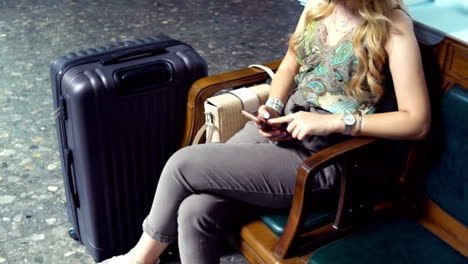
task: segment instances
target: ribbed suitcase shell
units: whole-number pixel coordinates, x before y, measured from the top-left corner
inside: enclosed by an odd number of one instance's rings
[[[160,173],[165,163],[172,153],[176,151],[183,131],[188,90],[192,83],[207,74],[206,62],[188,45],[164,36],[160,36],[129,42],[121,42],[104,47],[71,53],[55,60],[51,67],[51,79],[54,98],[54,105],[57,112],[57,132],[59,137],[68,212],[77,239],[82,242],[96,261],[128,251],[137,241],[141,233],[141,225],[144,218],[149,211]]]

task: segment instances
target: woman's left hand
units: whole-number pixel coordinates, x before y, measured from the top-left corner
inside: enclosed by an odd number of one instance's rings
[[[327,135],[333,133],[337,131],[341,122],[337,115],[329,114],[322,114],[300,111],[295,113],[280,117],[271,119],[267,121],[272,124],[276,124],[289,123],[287,127],[287,131],[291,134],[292,137],[299,140],[303,140],[312,135]]]

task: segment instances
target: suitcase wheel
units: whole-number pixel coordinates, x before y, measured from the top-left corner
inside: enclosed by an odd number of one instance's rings
[[[80,240],[79,239],[74,229],[72,228],[71,227],[68,231],[68,233],[69,237],[76,241]]]

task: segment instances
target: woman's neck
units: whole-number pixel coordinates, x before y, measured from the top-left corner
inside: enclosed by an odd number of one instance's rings
[[[358,6],[361,0],[333,0],[335,5],[335,9],[331,16],[333,19],[334,23],[339,26],[336,27],[338,31],[352,28],[359,23],[360,19],[358,12]]]
[[[336,45],[343,37],[354,29],[359,23],[361,19],[356,9],[349,8],[349,4],[355,4],[349,0],[332,0],[335,6],[333,12],[323,20],[323,21],[325,27],[323,31],[322,40],[325,44],[326,43],[331,46]]]
[[[331,0],[338,6],[340,6],[350,11],[356,11],[359,7],[361,0]]]

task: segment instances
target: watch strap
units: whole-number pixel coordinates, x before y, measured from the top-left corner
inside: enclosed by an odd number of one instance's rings
[[[345,125],[345,128],[344,135],[350,135],[353,127],[355,125]]]
[[[357,125],[356,132],[356,136],[359,136],[361,132],[362,119],[362,115],[361,112],[358,111],[358,116]]]

